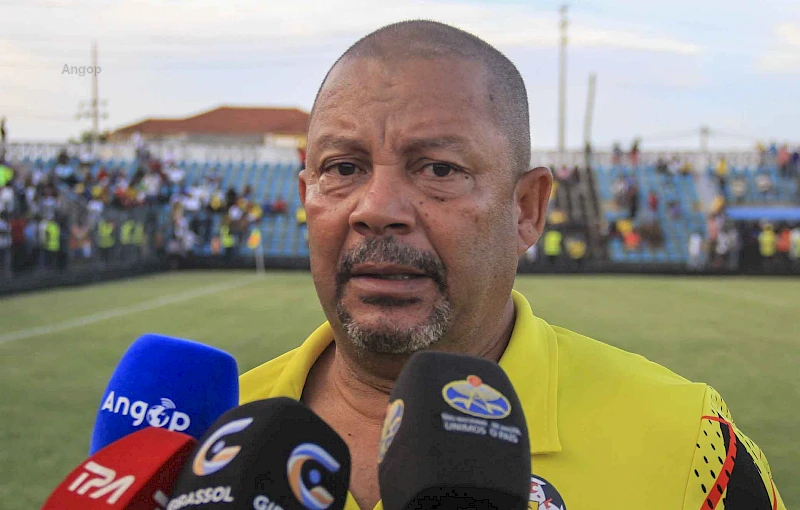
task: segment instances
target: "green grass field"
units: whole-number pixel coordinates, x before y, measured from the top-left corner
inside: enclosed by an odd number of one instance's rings
[[[193,339],[222,348],[235,356],[243,372],[299,344],[323,319],[309,273],[268,273],[263,279],[246,272],[182,272],[71,289],[35,293],[0,300],[0,507],[6,510],[37,509],[60,480],[86,456],[95,414],[107,381],[125,349],[142,333],[153,332]],[[520,276],[516,287],[530,299],[536,314],[551,322],[647,357],[692,380],[710,383],[724,395],[739,426],[765,450],[787,507],[800,507],[800,439],[797,434],[800,412],[800,279]]]

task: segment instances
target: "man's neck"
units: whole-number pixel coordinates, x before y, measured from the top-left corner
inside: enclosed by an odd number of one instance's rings
[[[354,360],[346,355],[343,349],[334,347],[327,379],[340,404],[345,406],[357,415],[371,423],[381,423],[383,419],[387,402],[395,381],[377,371],[364,367],[358,360]]]

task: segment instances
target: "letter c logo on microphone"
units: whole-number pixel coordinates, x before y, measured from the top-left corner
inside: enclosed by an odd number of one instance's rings
[[[306,461],[313,460],[322,465],[328,472],[335,473],[340,469],[340,464],[324,449],[312,443],[303,443],[296,447],[291,453],[287,463],[287,475],[290,486],[297,500],[306,508],[310,510],[325,510],[334,502],[334,498],[325,488],[320,485],[321,475],[317,469],[311,470],[309,474],[310,481],[315,485],[309,489],[302,478],[302,468]]]
[[[253,418],[243,418],[231,422],[220,428],[209,437],[203,444],[197,453],[194,459],[192,469],[194,474],[198,476],[204,476],[217,472],[223,468],[234,459],[241,449],[241,446],[226,446],[224,440],[220,440],[225,436],[239,432],[246,428],[253,422]],[[210,449],[213,455],[210,460],[206,458]]]

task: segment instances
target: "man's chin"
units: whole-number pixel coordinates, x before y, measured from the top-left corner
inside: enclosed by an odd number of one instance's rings
[[[399,301],[393,298],[389,298],[378,303],[359,303],[351,307],[346,307],[347,313],[354,322],[367,329],[404,330],[411,330],[423,326],[428,320],[432,312],[432,305],[419,302],[407,302]]]
[[[447,330],[450,319],[450,308],[445,305],[422,311],[416,306],[387,305],[378,308],[370,305],[366,311],[359,308],[351,311],[340,306],[337,311],[343,328],[355,347],[370,352],[382,354],[411,354],[417,351],[429,348],[439,342]],[[425,320],[419,321],[423,316]]]
[[[339,302],[336,307],[337,314],[346,334],[356,348],[370,352],[381,354],[411,354],[436,344],[443,338],[451,323],[453,313],[449,301],[441,299],[431,303],[419,298],[387,297],[371,297],[367,300],[361,299],[351,303],[346,299]]]
[[[425,327],[403,330],[380,328],[363,328],[353,323],[345,325],[345,330],[350,340],[357,349],[375,354],[396,355],[409,355],[420,350],[426,349],[436,344],[440,338],[438,334],[429,331]]]

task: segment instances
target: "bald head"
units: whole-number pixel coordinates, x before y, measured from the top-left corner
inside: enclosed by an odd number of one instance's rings
[[[450,59],[476,62],[484,68],[486,77],[485,101],[495,124],[508,141],[510,165],[513,173],[516,177],[528,170],[531,156],[528,105],[524,82],[517,69],[511,61],[492,46],[475,36],[459,29],[438,22],[419,20],[412,20],[389,25],[369,34],[350,47],[334,64],[320,87],[312,109],[311,122],[332,71],[339,65],[352,59],[366,58],[384,61],[389,64],[414,59]]]

